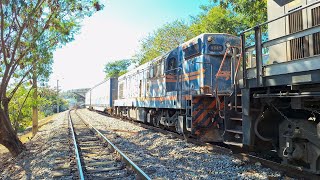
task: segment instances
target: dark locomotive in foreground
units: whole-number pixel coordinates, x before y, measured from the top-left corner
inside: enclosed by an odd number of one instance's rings
[[[223,142],[234,146],[238,146],[248,151],[276,151],[285,164],[302,167],[307,170],[320,175],[320,47],[320,1],[305,0],[295,1],[268,1],[268,13],[269,21],[246,31],[242,33],[240,38],[225,34],[203,34],[190,40],[167,53],[117,78],[111,78],[94,87],[87,93],[86,102],[87,107],[107,112],[111,114],[136,120],[156,126],[161,126],[207,141]],[[268,27],[268,40],[263,42],[263,34],[261,29]],[[254,37],[253,43],[248,41]]]

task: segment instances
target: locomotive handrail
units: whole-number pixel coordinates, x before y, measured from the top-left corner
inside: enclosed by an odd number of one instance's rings
[[[319,32],[320,30],[320,25],[316,26],[306,29],[287,35],[277,38],[263,42],[262,41],[262,37],[261,26],[265,25],[285,17],[289,15],[302,10],[320,3],[320,1],[316,1],[318,2],[315,2],[305,6],[292,11],[281,16],[263,23],[257,25],[257,26],[253,27],[241,32],[240,35],[241,37],[242,51],[241,53],[243,58],[242,62],[243,62],[242,66],[243,72],[243,86],[246,87],[247,83],[246,84],[247,76],[247,71],[246,56],[247,50],[254,48],[256,52],[256,56],[255,63],[256,61],[256,66],[252,68],[256,69],[256,85],[261,88],[264,84],[263,79],[264,74],[263,71],[264,66],[262,61],[263,57],[262,48],[265,48],[297,38],[302,37]],[[245,34],[247,32],[251,31],[254,30],[254,45],[246,47]]]
[[[165,73],[171,71],[179,69],[177,70],[179,70],[183,69],[180,67],[178,67],[173,69],[167,70],[166,69]]]
[[[316,26],[314,26],[310,28],[305,29],[294,33],[277,38],[267,41],[263,43],[262,42],[262,47],[268,47],[282,43],[287,41],[292,40],[296,38],[304,37],[304,36],[312,34],[319,32],[320,32],[320,25]]]
[[[265,22],[257,25],[254,27],[248,29],[241,32],[240,31],[240,35],[242,34],[253,30],[257,27],[259,27],[270,23],[280,19],[294,13],[307,8],[317,4],[320,3],[320,1],[319,1],[312,3],[303,7],[297,9],[283,15],[271,20]]]

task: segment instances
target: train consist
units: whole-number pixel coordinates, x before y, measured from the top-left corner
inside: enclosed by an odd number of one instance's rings
[[[268,15],[269,21],[241,33],[240,37],[224,34],[209,33],[200,35],[180,45],[166,54],[138,67],[119,77],[108,79],[92,88],[86,95],[86,106],[92,109],[104,111],[112,115],[128,118],[171,130],[209,142],[223,142],[230,145],[239,147],[247,151],[276,151],[285,164],[301,167],[316,174],[320,174],[320,55],[320,2],[315,0],[277,1],[268,1]],[[268,40],[263,42],[263,36],[268,36]],[[268,28],[268,35],[261,30]]]

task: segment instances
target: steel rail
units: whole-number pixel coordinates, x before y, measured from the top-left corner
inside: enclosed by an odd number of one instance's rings
[[[77,143],[76,141],[74,129],[71,117],[71,110],[69,110],[69,117],[68,115],[69,119],[70,127],[74,144],[74,148],[76,156],[77,166],[79,174],[79,176],[80,180],[84,180],[85,179],[84,177],[83,168],[82,168],[80,156]]]
[[[76,113],[81,120],[88,126],[89,126],[99,135],[108,143],[113,151],[117,151],[115,152],[120,155],[121,159],[134,171],[138,174],[139,179],[143,179],[150,180],[152,179],[141,169],[131,160],[119,149],[106,137],[97,129],[94,126],[87,122],[77,114],[77,111]]]
[[[196,145],[203,146],[207,148],[210,152],[214,152],[224,154],[229,156],[233,156],[241,160],[246,161],[253,163],[259,162],[262,165],[276,171],[280,171],[285,173],[285,175],[296,178],[309,179],[319,179],[320,177],[320,176],[311,172],[303,170],[301,167],[297,167],[283,164],[266,159],[246,153],[242,152],[233,152],[231,148],[227,148],[220,145],[209,143],[199,141],[193,138],[190,138],[183,135],[178,134],[174,132],[148,125],[142,123],[137,121],[132,121],[128,119],[125,119],[108,115],[104,113],[99,112],[95,111],[98,113],[102,115],[118,119],[120,120],[129,122],[144,128],[148,129],[168,135],[170,134],[174,137]]]

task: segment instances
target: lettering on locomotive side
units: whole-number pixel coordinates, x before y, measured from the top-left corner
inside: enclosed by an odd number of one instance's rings
[[[224,51],[223,50],[223,46],[218,44],[210,44],[208,48],[209,51],[218,52]]]

